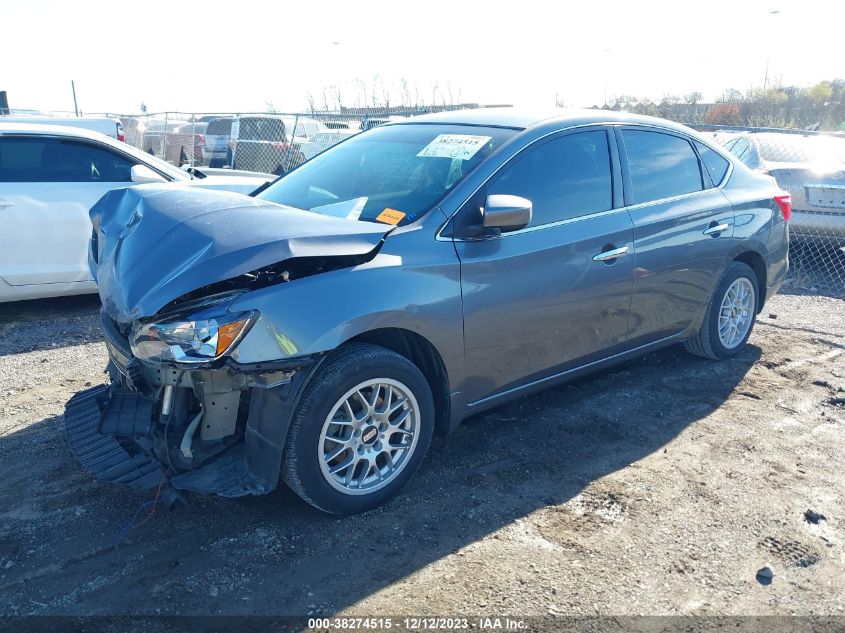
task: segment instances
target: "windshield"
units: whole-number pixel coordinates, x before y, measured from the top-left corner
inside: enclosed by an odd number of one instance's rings
[[[414,221],[436,205],[452,188],[472,171],[499,146],[515,134],[516,130],[473,126],[418,124],[404,124],[375,128],[326,150],[256,196],[278,203],[327,215],[351,219],[404,225]]]
[[[766,139],[760,143],[761,155],[764,160],[776,162],[808,162],[831,163],[845,163],[845,139],[821,136],[808,137],[798,136],[781,135],[776,139]]]

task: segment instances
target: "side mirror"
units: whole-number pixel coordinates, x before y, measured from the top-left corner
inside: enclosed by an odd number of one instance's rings
[[[523,228],[531,222],[532,216],[532,201],[518,196],[498,194],[488,196],[482,212],[482,224],[484,228],[493,229],[499,229],[504,232],[516,230]]]
[[[168,181],[165,178],[145,165],[138,164],[133,166],[132,165],[130,177],[132,182],[137,184],[148,183],[163,183]]]

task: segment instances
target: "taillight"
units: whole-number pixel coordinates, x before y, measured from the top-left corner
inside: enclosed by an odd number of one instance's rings
[[[792,208],[791,195],[787,193],[782,193],[774,196],[774,200],[781,212],[783,219],[788,222],[790,220]]]
[[[196,145],[199,146],[205,146],[206,143],[204,135],[200,134],[196,135]]]

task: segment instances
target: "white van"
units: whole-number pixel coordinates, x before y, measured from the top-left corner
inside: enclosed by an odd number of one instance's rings
[[[44,125],[57,125],[81,128],[100,133],[121,141],[125,141],[124,129],[120,120],[116,118],[98,117],[67,117],[45,116],[24,116],[10,115],[8,116],[0,116],[0,122],[37,124]]]

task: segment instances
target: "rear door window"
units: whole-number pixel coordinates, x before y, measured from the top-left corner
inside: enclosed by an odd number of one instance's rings
[[[626,129],[622,129],[622,135],[627,159],[632,195],[632,204],[636,204],[668,198],[702,190],[703,184],[701,169],[698,159],[689,141],[681,137],[661,132]]]
[[[695,144],[702,161],[713,185],[718,186],[724,177],[729,167],[729,161],[709,147],[697,141],[696,140]]]
[[[746,157],[749,151],[750,147],[749,141],[745,138],[740,138],[730,147],[729,151],[735,156],[741,160]]]
[[[539,226],[612,209],[612,182],[610,156],[606,132],[601,130],[571,134],[547,141],[529,150],[510,164],[488,185],[487,195],[500,194],[516,195],[531,200],[534,209],[530,226]]]
[[[135,163],[118,153],[105,148],[78,141],[52,138],[0,138],[0,182],[131,182],[131,168]]]

